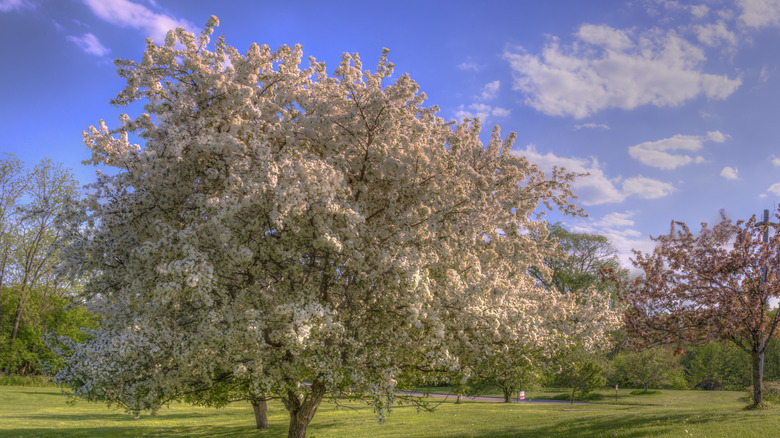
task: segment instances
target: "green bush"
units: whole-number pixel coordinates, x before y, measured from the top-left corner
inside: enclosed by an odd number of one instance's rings
[[[600,401],[605,398],[602,394],[596,393],[588,393],[584,395],[579,394],[575,397],[575,401]],[[567,401],[571,400],[571,393],[562,393],[552,397],[552,400],[563,400]]]
[[[49,377],[38,375],[28,376],[12,375],[4,375],[0,374],[0,386],[20,386],[43,387],[57,386]]]
[[[780,404],[780,381],[772,381],[768,382],[763,382],[763,402],[770,402],[776,404]],[[753,398],[753,387],[752,385],[747,388],[748,397],[747,395],[748,400],[752,402]]]
[[[659,394],[660,392],[661,391],[653,390],[646,390],[638,389],[630,392],[631,395],[646,395]]]

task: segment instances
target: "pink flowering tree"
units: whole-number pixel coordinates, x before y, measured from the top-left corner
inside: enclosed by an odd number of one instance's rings
[[[323,398],[337,394],[369,400],[381,419],[396,399],[396,387],[462,369],[460,356],[484,350],[491,330],[505,338],[545,343],[545,325],[552,311],[541,305],[537,284],[527,273],[551,251],[544,242],[531,236],[546,228],[538,215],[550,207],[577,214],[578,208],[569,202],[571,175],[558,169],[548,176],[511,150],[514,134],[502,140],[497,127],[485,147],[477,121],[451,124],[436,116],[436,108],[422,107],[425,97],[408,75],[395,75],[384,51],[373,73],[365,69],[357,54],[345,55],[332,77],[316,59],[301,67],[302,47],[270,48],[253,43],[243,55],[220,38],[209,43],[217,20],[213,16],[199,37],[177,28],[160,47],[149,41],[141,61],[117,61],[118,71],[128,84],[113,101],[118,107],[144,101],[145,112],[134,118],[124,114],[118,127],[111,129],[103,122],[83,134],[92,156],[88,163],[114,168],[110,174],[100,174],[83,203],[74,207],[66,221],[69,245],[63,252],[65,271],[85,279],[84,296],[103,318],[89,341],[62,350],[67,363],[55,380],[72,388],[74,396],[120,404],[137,415],[177,399],[220,406],[234,398],[280,398],[290,415],[289,437],[302,437]]]
[[[695,234],[682,222],[672,222],[669,234],[656,237],[657,247],[650,253],[636,252],[634,265],[642,270],[643,275],[623,285],[624,299],[628,305],[625,322],[633,343],[639,346],[659,344],[678,344],[681,348],[684,343],[696,344],[712,341],[730,342],[752,356],[753,405],[761,405],[763,397],[762,389],[764,357],[768,342],[777,332],[780,312],[770,312],[780,296],[780,236],[776,225],[758,224],[755,215],[750,220],[733,222],[724,216],[721,222],[711,227],[704,222],[699,233]],[[771,238],[765,237],[770,226],[776,230]]]

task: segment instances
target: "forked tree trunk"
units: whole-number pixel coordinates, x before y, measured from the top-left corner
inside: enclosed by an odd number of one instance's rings
[[[256,398],[254,397],[250,400],[252,405],[255,417],[257,429],[266,429],[270,426],[268,426],[267,412],[268,409],[267,400],[264,393],[264,398]]]
[[[513,388],[504,387],[502,389],[504,397],[504,402],[509,403],[511,402],[511,398],[512,390]]]
[[[763,402],[763,382],[764,360],[764,351],[762,348],[761,351],[752,351],[752,362],[753,384],[753,406],[757,406]]]
[[[460,404],[461,402],[462,394],[458,393],[457,396],[455,403],[456,404]]]
[[[287,397],[283,397],[284,404],[290,415],[290,422],[288,432],[288,438],[305,438],[307,428],[325,394],[325,386],[321,381],[316,381],[310,386],[310,391],[305,397],[299,398],[297,392],[289,391]]]

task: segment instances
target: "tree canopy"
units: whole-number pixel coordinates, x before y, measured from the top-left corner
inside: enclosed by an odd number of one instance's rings
[[[754,404],[761,404],[764,356],[768,342],[775,333],[779,322],[777,312],[770,312],[773,302],[780,297],[780,236],[777,232],[779,226],[758,222],[755,216],[746,221],[741,220],[734,222],[723,215],[721,222],[712,227],[703,222],[700,233],[693,234],[685,223],[673,221],[669,234],[655,238],[658,243],[652,253],[636,252],[635,266],[642,270],[643,275],[626,285],[625,298],[629,306],[625,319],[626,325],[635,343],[641,344],[686,343],[699,344],[714,340],[732,343],[752,355]],[[770,227],[776,231],[771,238],[767,235]]]
[[[67,272],[85,280],[84,295],[102,319],[90,340],[64,349],[67,365],[55,378],[81,397],[121,404],[131,411],[154,410],[176,398],[218,406],[241,394],[280,397],[290,414],[290,436],[301,436],[326,393],[370,399],[381,417],[396,398],[396,385],[442,373],[462,372],[463,362],[496,348],[498,338],[542,351],[569,335],[554,323],[568,314],[597,321],[576,330],[590,342],[597,342],[606,322],[597,318],[606,306],[577,307],[564,296],[541,290],[527,272],[550,252],[549,245],[531,236],[546,227],[538,213],[552,207],[573,215],[580,210],[570,202],[572,175],[556,169],[549,176],[511,150],[515,134],[502,138],[497,126],[484,146],[477,119],[455,124],[436,117],[436,107],[423,107],[425,96],[408,74],[395,75],[385,49],[373,73],[365,69],[358,54],[345,54],[333,77],[314,57],[301,68],[302,47],[251,45],[244,55],[220,38],[209,44],[217,19],[213,16],[199,37],[180,28],[168,33],[164,46],[149,41],[141,61],[117,60],[118,71],[128,84],[112,102],[121,107],[142,100],[146,112],[134,118],[123,114],[120,126],[111,130],[103,121],[83,134],[92,164],[110,166],[115,172],[99,175],[83,203],[73,208],[66,220],[69,244],[63,252]]]

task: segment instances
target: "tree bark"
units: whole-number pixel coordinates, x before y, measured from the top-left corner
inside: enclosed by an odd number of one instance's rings
[[[290,415],[290,422],[288,432],[288,438],[305,438],[307,428],[325,394],[325,386],[321,381],[315,380],[312,384],[309,392],[306,396],[302,396],[296,391],[288,391],[288,396],[281,398]]]
[[[508,403],[512,402],[511,401],[512,388],[504,387],[502,389],[504,397],[504,402]]]
[[[251,402],[255,417],[257,429],[266,429],[270,426],[268,425],[267,412],[268,409],[267,400],[264,393],[264,398],[258,398],[252,397]]]
[[[759,351],[752,351],[752,361],[753,383],[753,406],[757,406],[761,404],[763,400],[763,382],[764,360],[764,350],[760,349]]]
[[[456,399],[455,404],[460,404],[461,402],[462,394],[458,393],[460,394],[457,394],[457,398]]]

